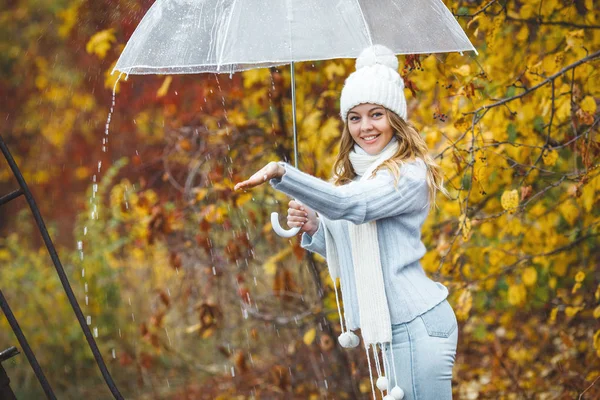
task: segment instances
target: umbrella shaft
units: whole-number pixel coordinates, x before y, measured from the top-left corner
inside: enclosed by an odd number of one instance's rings
[[[291,70],[291,89],[292,105],[293,131],[294,153],[294,164],[297,169],[298,167],[298,140],[297,136],[296,115],[296,106],[295,83],[295,73],[294,62],[291,62],[290,68]]]

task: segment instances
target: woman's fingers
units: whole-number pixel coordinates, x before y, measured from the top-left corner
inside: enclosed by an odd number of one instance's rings
[[[288,204],[289,207],[292,208],[300,210],[304,210],[304,206],[300,203],[295,200],[291,200]]]
[[[308,215],[305,211],[301,211],[296,209],[291,208],[289,209],[288,210],[288,215],[299,216],[303,217],[307,217]]]
[[[278,163],[271,162],[261,169],[255,173],[248,179],[235,185],[233,190],[249,189],[260,185],[275,177],[279,176],[278,173]]]

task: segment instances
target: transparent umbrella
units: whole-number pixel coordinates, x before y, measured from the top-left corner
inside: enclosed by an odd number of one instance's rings
[[[291,64],[294,149],[294,163],[298,166],[294,70],[294,62],[357,57],[364,48],[377,44],[384,45],[397,54],[411,54],[476,51],[452,14],[440,0],[258,0],[157,0],[145,15],[126,45],[113,70],[126,74],[231,73],[251,69]],[[281,236],[290,237],[298,233],[299,227],[284,231],[279,224],[278,214],[272,213],[273,229]]]

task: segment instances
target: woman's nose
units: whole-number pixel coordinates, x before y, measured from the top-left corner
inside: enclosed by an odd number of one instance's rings
[[[363,118],[361,122],[361,130],[364,131],[368,131],[372,130],[372,124],[369,118]]]

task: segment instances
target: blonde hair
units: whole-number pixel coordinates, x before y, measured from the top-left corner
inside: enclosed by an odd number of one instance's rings
[[[386,115],[399,145],[397,152],[391,158],[380,165],[373,174],[383,168],[388,168],[394,177],[397,185],[400,178],[400,167],[407,161],[413,161],[417,156],[425,162],[427,169],[426,179],[429,190],[430,207],[434,207],[437,189],[449,197],[449,194],[443,185],[443,172],[441,168],[428,153],[428,148],[425,141],[412,124],[407,122],[395,113],[386,108]],[[340,142],[340,149],[333,168],[333,183],[338,186],[347,184],[357,176],[351,164],[349,155],[353,148],[355,143],[348,129],[348,124],[346,119]]]

